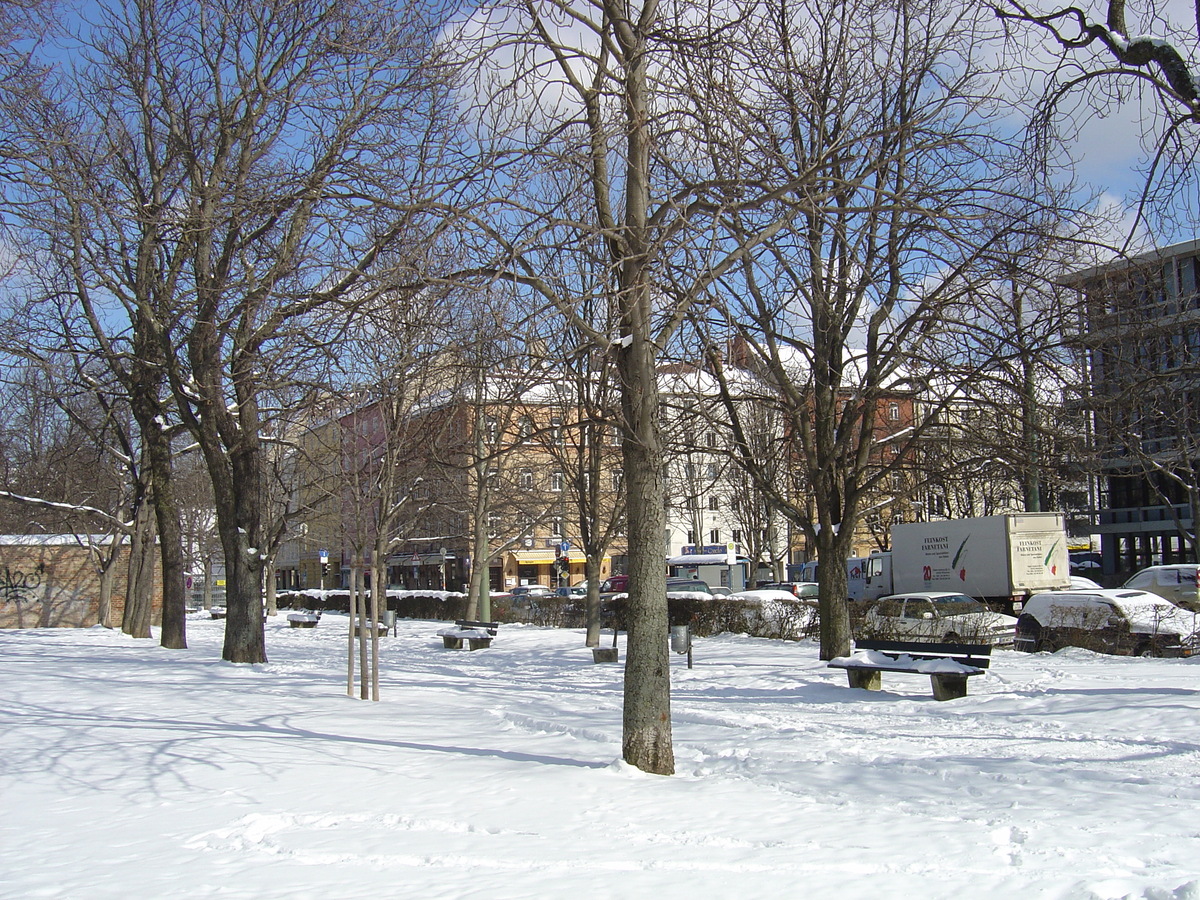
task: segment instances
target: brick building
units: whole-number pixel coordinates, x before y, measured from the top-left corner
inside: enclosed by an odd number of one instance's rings
[[[74,535],[0,535],[0,628],[87,627],[98,624],[101,588],[100,554],[106,555],[111,538],[98,536],[90,539]],[[124,612],[127,592],[129,548],[127,544],[120,549],[114,568],[110,617],[110,625],[119,626]],[[161,622],[162,588],[160,569],[155,559],[152,623],[156,625]]]

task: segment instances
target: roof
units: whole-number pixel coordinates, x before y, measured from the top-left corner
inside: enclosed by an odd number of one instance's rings
[[[102,545],[111,543],[113,536],[105,534],[84,534],[78,535],[73,534],[28,534],[0,535],[0,545],[7,546],[67,546]]]

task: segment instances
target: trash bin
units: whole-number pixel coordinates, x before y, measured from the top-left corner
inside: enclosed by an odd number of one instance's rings
[[[671,650],[676,653],[687,653],[691,647],[690,634],[690,627],[687,625],[671,626],[670,633],[670,642]]]

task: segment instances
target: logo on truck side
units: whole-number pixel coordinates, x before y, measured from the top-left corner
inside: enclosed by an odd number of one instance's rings
[[[951,563],[951,569],[956,570],[961,581],[965,581],[966,577],[966,569],[965,565],[960,568],[959,564],[964,554],[967,544],[970,539],[970,534],[961,543]]]

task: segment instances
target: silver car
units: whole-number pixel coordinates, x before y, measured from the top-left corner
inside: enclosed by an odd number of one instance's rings
[[[949,643],[980,643],[1004,646],[1013,644],[1017,618],[992,611],[978,601],[964,594],[947,592],[911,592],[882,597],[867,610],[862,623],[863,632],[873,637],[943,641]]]
[[[1195,564],[1174,564],[1153,566],[1143,569],[1130,578],[1123,586],[1127,589],[1151,592],[1193,612],[1200,612],[1200,568]]]

